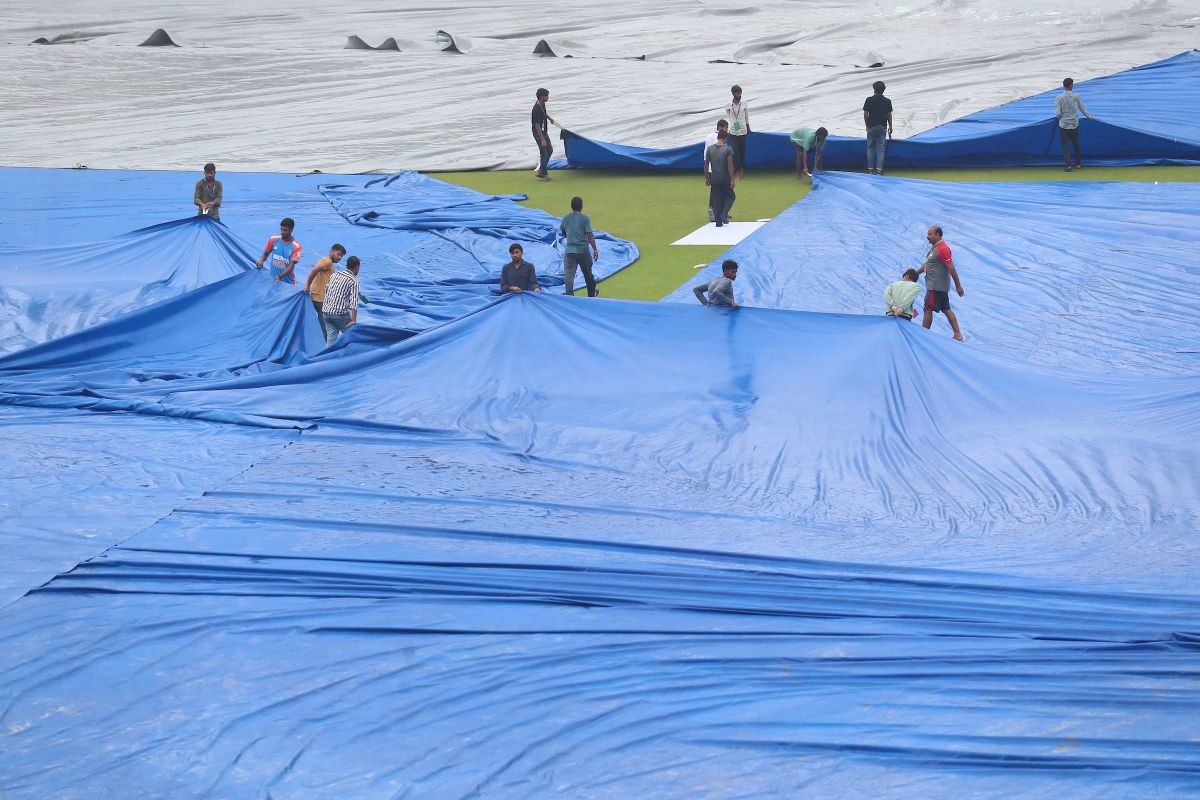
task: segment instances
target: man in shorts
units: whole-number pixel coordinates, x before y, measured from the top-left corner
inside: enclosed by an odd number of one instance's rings
[[[943,240],[942,227],[932,226],[927,230],[927,239],[931,247],[924,263],[916,272],[925,275],[926,293],[922,323],[924,328],[931,329],[934,312],[943,313],[952,327],[954,339],[960,341],[964,339],[949,301],[949,282],[952,277],[957,293],[960,297],[965,295],[959,276],[953,262],[950,248]]]

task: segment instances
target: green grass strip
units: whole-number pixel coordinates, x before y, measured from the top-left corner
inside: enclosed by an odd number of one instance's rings
[[[597,170],[564,170],[551,172],[552,182],[539,182],[530,171],[496,171],[433,173],[433,177],[492,194],[527,193],[527,204],[558,216],[568,213],[571,196],[581,196],[594,227],[635,242],[642,253],[639,261],[601,284],[604,297],[657,301],[689,279],[696,271],[693,265],[710,262],[729,248],[725,246],[674,246],[670,244],[707,223],[707,191],[699,168],[684,174]],[[1001,169],[918,169],[889,172],[894,176],[957,182],[1081,181],[1133,181],[1200,182],[1200,167],[1087,167],[1079,172],[1065,173],[1058,167]],[[738,186],[733,220],[748,221],[773,217],[808,194],[808,182],[798,183],[793,172],[750,172]]]

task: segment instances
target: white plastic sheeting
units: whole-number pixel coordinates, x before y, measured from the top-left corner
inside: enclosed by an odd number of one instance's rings
[[[783,131],[823,123],[835,134],[859,134],[862,102],[877,78],[888,82],[898,136],[911,135],[956,117],[1055,87],[1063,77],[1090,78],[1160,59],[1195,46],[1200,22],[1199,0],[1100,0],[1071,8],[1041,0],[949,0],[851,3],[844,0],[750,3],[745,0],[625,0],[585,5],[537,0],[497,0],[488,4],[431,0],[405,8],[360,1],[335,5],[304,0],[219,1],[182,5],[164,0],[118,0],[114,2],[5,0],[0,21],[0,73],[5,94],[0,113],[0,157],[6,165],[187,169],[215,159],[223,170],[367,171],[527,167],[537,160],[527,121],[537,86],[551,89],[550,111],[563,125],[591,137],[651,147],[697,141],[717,117],[734,82],[744,85],[755,129]],[[138,47],[161,27],[179,47]],[[41,38],[58,44],[30,45]]]

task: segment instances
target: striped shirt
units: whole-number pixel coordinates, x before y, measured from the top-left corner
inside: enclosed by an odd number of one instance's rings
[[[325,297],[322,308],[323,314],[332,315],[350,314],[357,309],[359,297],[359,283],[356,277],[347,270],[334,272],[325,288]]]

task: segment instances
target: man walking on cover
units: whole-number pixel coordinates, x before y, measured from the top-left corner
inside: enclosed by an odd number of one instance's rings
[[[924,263],[916,272],[925,274],[926,294],[922,324],[924,328],[931,329],[934,312],[943,313],[952,327],[954,339],[960,341],[964,339],[949,301],[949,282],[952,277],[958,296],[964,296],[964,291],[954,264],[950,248],[943,240],[943,229],[935,225],[927,230],[927,240],[931,247]]]

